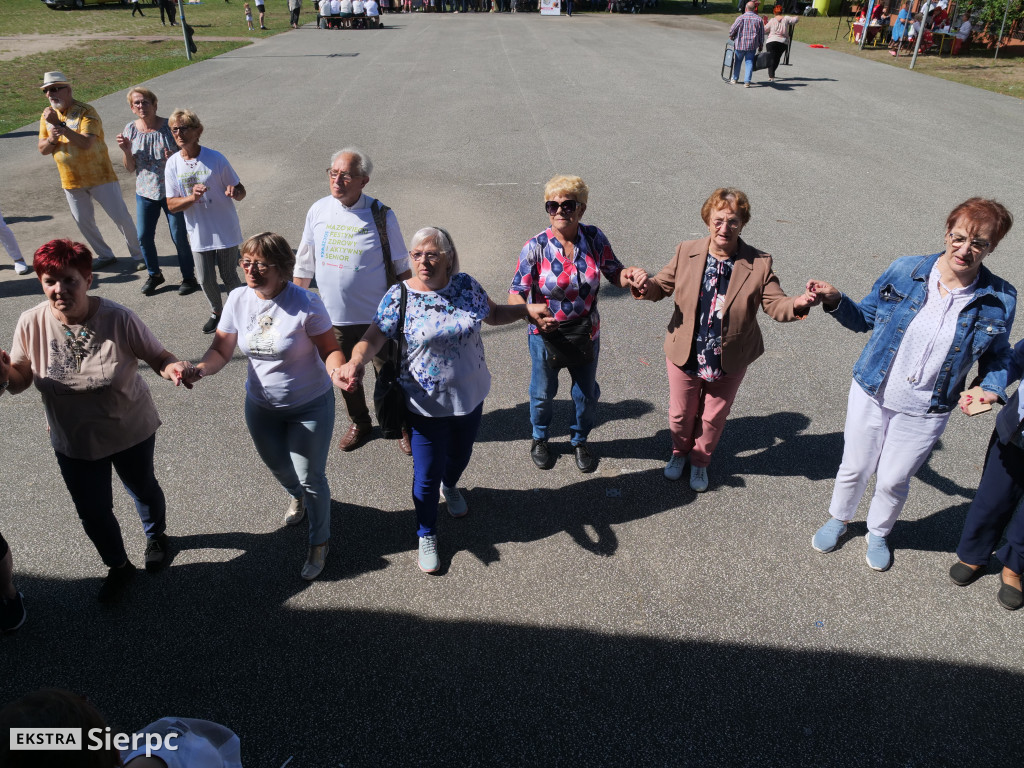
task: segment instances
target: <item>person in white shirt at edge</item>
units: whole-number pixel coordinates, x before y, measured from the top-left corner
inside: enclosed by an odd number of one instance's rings
[[[372,211],[386,208],[362,191],[370,179],[373,167],[370,157],[358,147],[347,147],[334,154],[327,172],[330,194],[316,202],[308,211],[296,258],[294,282],[307,289],[314,276],[333,325],[335,334],[346,360],[369,326],[389,285],[381,235]],[[339,448],[344,451],[356,450],[370,437],[372,427],[363,387],[359,386],[342,394],[352,424],[339,442]],[[395,280],[405,280],[411,275],[405,241],[393,211],[386,209],[384,233],[388,241]],[[411,455],[408,430],[397,436],[401,452]],[[382,358],[374,357],[374,367],[379,370]]]
[[[236,269],[239,258],[238,246],[243,239],[234,201],[245,199],[246,191],[237,174],[223,155],[199,144],[204,128],[196,114],[190,110],[176,109],[167,121],[180,151],[168,158],[165,168],[165,179],[167,206],[171,213],[184,212],[189,241],[194,255],[196,276],[210,304],[211,316],[202,328],[205,334],[213,333],[216,329],[223,305],[215,270],[219,272],[228,294],[242,285]]]
[[[971,13],[963,13],[962,22],[955,35],[952,50],[952,55],[958,55],[969,40],[972,30],[972,25],[970,19]]]
[[[373,20],[369,23],[372,25],[380,25],[380,11],[379,6],[376,0],[366,0],[364,5],[365,9],[365,14],[368,20]]]
[[[353,0],[353,18],[354,16],[353,27],[365,28],[365,22],[364,13],[365,9],[362,0]]]

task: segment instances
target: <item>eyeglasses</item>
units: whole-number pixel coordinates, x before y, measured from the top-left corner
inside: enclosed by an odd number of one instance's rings
[[[430,264],[437,264],[441,258],[441,253],[434,251],[413,251],[409,253],[410,258],[415,262],[424,262]]]
[[[547,213],[552,216],[556,215],[560,207],[563,212],[570,215],[575,212],[580,205],[579,201],[570,199],[561,202],[553,201],[546,201],[544,206]]]
[[[134,101],[131,105],[136,108],[151,105],[151,102],[148,100],[140,100],[138,101]]]
[[[64,85],[59,85],[57,86],[53,86],[42,89],[45,95],[56,92],[64,89],[68,86]]]
[[[362,176],[344,172],[340,172],[330,168],[328,168],[327,173],[331,181],[339,179],[339,177],[342,182],[347,183],[357,178],[362,178]]]
[[[175,127],[170,127],[171,134],[179,135],[188,131],[194,130],[195,126],[177,126]]]
[[[983,239],[970,239],[970,246],[969,250],[973,253],[977,254],[988,250],[991,246],[991,242]],[[968,238],[963,235],[955,235],[949,232],[947,235],[950,244],[954,250],[959,249],[968,242]]]
[[[740,227],[740,221],[733,219],[724,220],[718,219],[713,219],[711,222],[712,229],[717,230],[724,226],[727,231],[734,231]]]
[[[238,263],[241,268],[246,271],[250,271],[261,274],[276,266],[276,265],[265,262],[249,260],[247,259],[240,259]]]

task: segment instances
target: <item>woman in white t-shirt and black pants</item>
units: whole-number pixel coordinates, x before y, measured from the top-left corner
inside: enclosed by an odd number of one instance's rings
[[[245,407],[246,423],[260,457],[292,498],[283,522],[290,526],[300,523],[307,512],[309,519],[309,553],[300,575],[310,581],[322,572],[329,549],[331,497],[326,477],[326,463],[334,427],[335,399],[331,381],[345,360],[336,340],[329,315],[319,296],[291,282],[295,259],[291,248],[282,236],[267,232],[249,237],[242,245],[240,262],[246,277],[246,285],[231,292],[226,302],[211,347],[195,367],[180,362],[181,378],[188,385],[217,372],[231,359],[236,345],[249,359]]]

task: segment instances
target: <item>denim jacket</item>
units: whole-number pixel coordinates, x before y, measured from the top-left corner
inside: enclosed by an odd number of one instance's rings
[[[930,413],[947,413],[956,405],[967,375],[975,361],[979,361],[980,384],[984,390],[995,393],[1005,401],[1005,389],[1008,384],[1007,368],[1012,358],[1012,351],[1008,340],[1015,313],[1016,291],[1012,285],[993,274],[982,264],[974,297],[959,313],[957,329],[932,393]],[[854,379],[870,396],[875,396],[885,380],[907,328],[926,301],[930,273],[941,254],[927,256],[907,256],[894,261],[875,283],[868,295],[858,304],[844,294],[838,306],[831,313],[843,326],[856,332],[873,332],[854,368]]]
[[[995,428],[999,439],[1002,443],[1007,444],[1012,442],[1020,447],[1024,448],[1024,440],[1021,436],[1021,428],[1024,423],[1024,401],[1021,397],[1020,386],[998,415]],[[1024,340],[1020,340],[1014,347],[1011,360],[1007,370],[1007,385],[1019,380],[1024,369]]]

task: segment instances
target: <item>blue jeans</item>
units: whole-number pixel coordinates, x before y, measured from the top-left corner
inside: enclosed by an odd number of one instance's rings
[[[245,420],[258,454],[275,477],[293,498],[303,498],[309,522],[309,546],[322,544],[330,539],[330,492],[326,476],[326,463],[333,433],[335,416],[335,398],[333,388],[322,395],[298,406],[282,408],[268,408],[257,404],[247,397],[245,404]]]
[[[548,439],[548,429],[552,416],[552,402],[558,391],[558,370],[552,369],[547,362],[547,353],[540,334],[528,334],[528,341],[532,364],[530,388],[530,410],[533,439]],[[588,365],[567,368],[573,384],[571,392],[575,407],[575,419],[570,428],[571,442],[573,446],[585,443],[596,422],[596,411],[601,389],[596,381],[596,371],[599,355],[599,339],[594,339],[594,360]]]
[[[757,51],[753,50],[734,50],[734,57],[733,80],[739,80],[741,64],[746,63],[744,78],[744,83],[749,83],[751,79],[753,69],[754,61],[756,57]]]
[[[1015,445],[1000,442],[997,434],[993,433],[977,493],[968,510],[957,552],[958,559],[967,564],[985,566],[1001,537],[1005,535],[1006,544],[995,553],[1003,565],[1018,574],[1024,572],[1024,513],[1017,508],[1024,495],[1024,451]]]
[[[179,267],[183,280],[195,280],[194,260],[187,235],[183,212],[173,213],[169,212],[166,200],[151,200],[136,194],[137,207],[136,226],[144,261],[150,276],[160,273],[155,242],[155,234],[161,211],[166,215],[172,240],[176,248]]]
[[[114,514],[111,481],[113,468],[135,504],[147,538],[154,538],[165,532],[166,503],[163,492],[155,477],[154,465],[155,434],[137,445],[97,460],[75,459],[55,451],[59,468],[73,501],[86,533],[97,549],[105,565],[110,568],[121,566],[128,559],[117,518]]]
[[[414,465],[414,475],[412,495],[418,523],[417,536],[435,535],[436,531],[440,485],[455,487],[469,462],[482,416],[482,403],[468,415],[444,417],[427,417],[409,412],[408,416]]]

